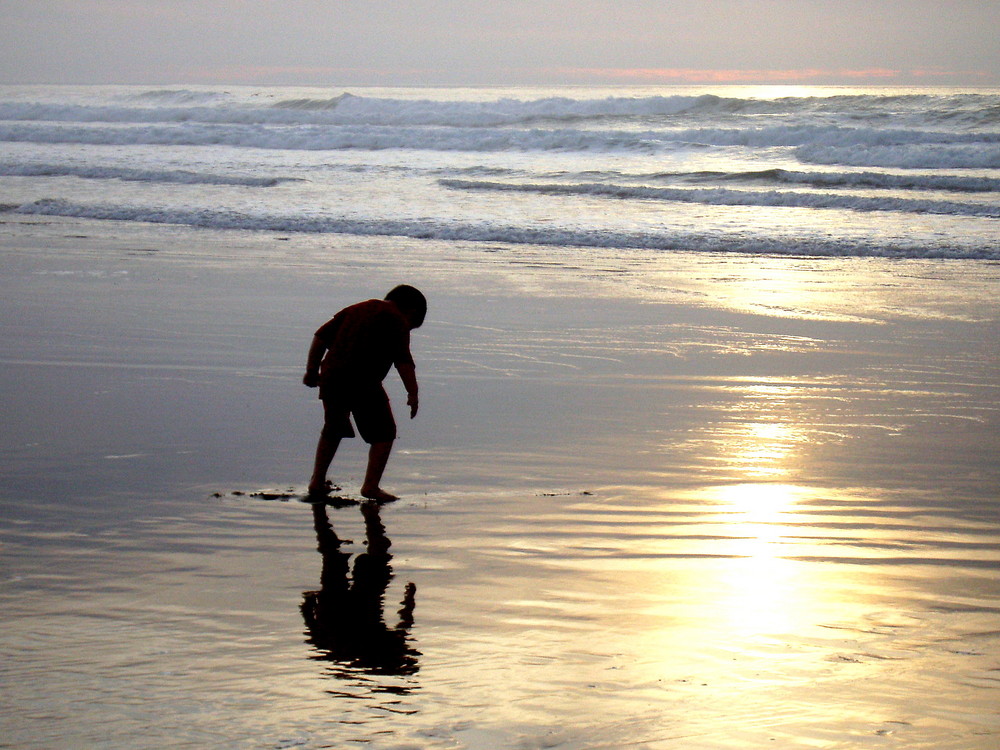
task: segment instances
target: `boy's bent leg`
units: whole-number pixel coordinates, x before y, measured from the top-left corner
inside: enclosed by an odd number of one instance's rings
[[[340,396],[340,392],[335,390],[334,393],[321,393],[324,412],[324,422],[315,453],[314,467],[308,490],[310,495],[327,495],[326,474],[339,446],[341,439],[345,437],[354,437],[354,431],[349,418],[349,409]]]
[[[388,461],[394,441],[373,442],[370,447],[368,464],[365,479],[361,489],[362,497],[382,502],[386,502],[398,499],[396,496],[382,490],[379,485]]]
[[[326,476],[330,465],[335,455],[341,438],[329,438],[324,430],[320,436],[316,450],[313,473],[308,488],[308,494],[313,495],[323,495],[327,493]]]

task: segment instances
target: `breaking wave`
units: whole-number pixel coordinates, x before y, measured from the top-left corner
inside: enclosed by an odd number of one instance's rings
[[[977,134],[852,128],[837,126],[779,126],[755,129],[696,129],[665,131],[593,130],[570,128],[502,128],[343,126],[334,128],[311,125],[292,127],[198,123],[114,127],[68,124],[0,123],[0,141],[15,142],[127,145],[225,146],[282,150],[372,150],[399,149],[482,152],[525,151],[639,152],[654,153],[684,149],[738,146],[757,148],[791,147],[798,158],[807,163],[881,167],[924,168],[997,168],[1000,164],[1000,133]]]
[[[598,98],[548,97],[537,99],[500,98],[486,101],[467,101],[357,96],[345,91],[328,97],[287,98],[272,102],[240,100],[223,92],[182,89],[158,89],[127,96],[123,103],[92,105],[21,102],[0,102],[0,120],[23,120],[89,122],[201,122],[208,123],[434,125],[457,127],[488,127],[552,121],[652,118],[689,120],[722,115],[808,115],[830,120],[843,116],[853,121],[909,120],[908,126],[921,122],[935,126],[991,127],[1000,124],[1000,97],[994,94],[956,94],[944,97],[930,94],[872,95],[856,94],[824,97],[736,98],[713,95],[617,96]]]

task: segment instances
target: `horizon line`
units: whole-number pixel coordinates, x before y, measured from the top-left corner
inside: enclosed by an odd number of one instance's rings
[[[1000,85],[1000,76],[984,70],[946,70],[934,68],[816,68],[760,69],[562,67],[525,68],[509,68],[497,71],[498,81],[489,82],[455,79],[449,70],[426,68],[373,68],[326,66],[225,65],[162,69],[155,75],[128,76],[126,80],[0,81],[4,85],[281,85],[427,86],[493,86],[624,85],[783,85],[961,85],[995,87]]]

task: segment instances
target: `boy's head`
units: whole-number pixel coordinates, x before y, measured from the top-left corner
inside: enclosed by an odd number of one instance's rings
[[[422,326],[427,310],[427,303],[423,294],[414,287],[407,285],[399,285],[394,288],[386,295],[385,299],[394,303],[409,320],[413,329]]]

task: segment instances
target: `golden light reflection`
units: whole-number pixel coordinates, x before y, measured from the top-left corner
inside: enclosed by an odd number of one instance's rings
[[[664,254],[655,269],[647,269],[644,278],[645,286],[661,301],[690,300],[692,295],[703,296],[715,305],[741,313],[760,314],[778,318],[846,322],[870,321],[881,314],[885,299],[884,290],[875,285],[859,264],[821,265],[813,259],[765,258],[761,256],[727,258],[725,272],[711,275],[694,273],[679,268],[676,258]],[[849,236],[853,229],[848,223],[852,218],[839,212],[831,212],[824,220],[831,234]],[[802,217],[793,210],[771,216],[776,231],[795,232]],[[786,336],[781,350],[796,350],[808,346],[810,341]]]
[[[698,510],[698,552],[714,560],[701,568],[699,608],[706,635],[740,657],[773,650],[784,659],[783,644],[816,637],[816,625],[841,605],[839,588],[829,586],[830,570],[805,561],[817,557],[817,548],[823,545],[824,531],[810,528],[810,523],[837,491],[831,487],[805,486],[800,481],[803,476],[814,477],[810,465],[818,441],[823,441],[822,418],[810,396],[810,383],[798,379],[751,376],[729,380],[726,390],[730,398],[725,421],[711,425],[699,446],[702,460],[711,468],[705,484],[689,493]]]
[[[822,587],[808,586],[805,566],[791,558],[802,551],[802,530],[803,506],[816,495],[814,490],[793,483],[804,462],[803,449],[816,437],[795,407],[798,389],[785,383],[769,382],[765,379],[745,383],[738,389],[742,397],[737,413],[742,418],[730,427],[718,444],[718,459],[734,482],[705,488],[706,500],[714,507],[713,522],[719,537],[725,539],[726,561],[719,571],[713,606],[721,624],[734,635],[750,639],[800,630],[822,596]]]
[[[794,466],[799,447],[806,437],[803,430],[793,425],[776,422],[750,422],[741,425],[729,438],[726,447],[726,461],[740,477],[775,480],[787,477]]]
[[[719,505],[719,522],[724,528],[724,534],[731,539],[733,558],[723,573],[720,581],[726,594],[720,603],[725,611],[725,618],[733,629],[742,634],[758,634],[787,632],[796,628],[811,596],[800,583],[801,567],[784,556],[790,542],[786,538],[799,501],[811,493],[805,488],[787,484],[751,483],[716,488],[716,501]]]

